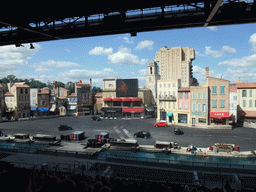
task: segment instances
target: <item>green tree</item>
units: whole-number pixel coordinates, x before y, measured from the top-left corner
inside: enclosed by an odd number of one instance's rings
[[[93,86],[92,90],[92,94],[95,94],[103,91],[102,90],[100,87],[97,87]]]
[[[75,87],[74,82],[70,81],[65,84],[65,88],[69,90],[70,92],[70,94],[75,92]]]
[[[7,78],[9,81],[10,82],[16,82],[17,80],[16,76],[11,74],[7,76]]]

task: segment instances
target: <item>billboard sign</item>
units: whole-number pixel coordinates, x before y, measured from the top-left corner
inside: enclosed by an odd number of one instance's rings
[[[116,79],[116,97],[138,97],[138,79]]]

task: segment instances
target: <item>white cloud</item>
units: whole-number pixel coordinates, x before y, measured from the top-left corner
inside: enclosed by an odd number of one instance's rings
[[[256,71],[255,69],[241,68],[233,69],[235,68],[228,68],[225,74],[227,74],[227,79],[231,81],[229,82],[235,82],[233,81],[240,80],[246,82],[255,82],[256,80]]]
[[[223,57],[227,54],[224,53],[237,53],[236,49],[234,48],[229,47],[231,46],[223,46],[221,50],[220,51],[214,50],[211,49],[211,46],[206,46],[205,49],[205,53],[203,54],[211,56],[215,58]]]
[[[28,60],[31,60],[33,55],[37,53],[41,48],[42,47],[38,44],[34,43],[33,46],[36,48],[34,49],[30,49],[30,45],[28,44],[24,44],[24,45],[20,47],[16,47],[15,45],[1,46],[0,47],[0,69],[11,70],[12,70],[19,66],[28,64]]]
[[[205,56],[205,55],[200,53],[197,51],[195,51],[195,54],[199,56]]]
[[[212,26],[210,27],[206,27],[212,31],[217,31],[217,27],[216,26]]]
[[[138,71],[141,76],[146,76],[147,74],[147,69],[141,69]]]
[[[68,49],[64,49],[68,52],[72,52]]]
[[[40,73],[44,73],[49,71],[53,71],[52,70],[44,67],[38,67],[40,68],[36,68],[35,71],[36,72]]]
[[[76,80],[79,79],[98,78],[103,78],[110,77],[114,74],[116,74],[116,73],[113,69],[109,68],[106,68],[101,71],[91,70],[81,70],[77,69],[71,70],[67,72],[61,72],[60,74],[61,76],[65,76],[67,78]]]
[[[255,32],[252,36],[251,34],[249,41],[252,45],[251,50],[252,52],[256,52],[256,34]]]
[[[254,55],[242,57],[243,58],[239,58],[223,61],[224,62],[219,62],[218,65],[224,67],[241,67],[239,68],[246,67],[255,67],[256,65],[256,54],[254,54]]]
[[[116,64],[131,65],[143,65],[147,63],[148,59],[139,59],[138,56],[131,54],[131,50],[132,49],[121,46],[117,52],[111,55],[108,55],[108,60],[112,63]]]
[[[153,44],[155,43],[151,40],[144,40],[146,41],[142,41],[138,43],[138,44],[135,48],[135,50],[140,50],[145,48],[149,48],[147,49],[152,50],[153,48]]]
[[[96,47],[88,52],[90,53],[88,54],[93,55],[108,55],[113,53],[113,49],[111,48],[97,47]]]
[[[55,67],[59,68],[64,67],[68,67],[81,66],[78,64],[73,62],[63,61],[58,61],[51,60],[47,61],[41,61],[33,64],[33,67],[40,68],[44,66],[45,67]]]
[[[130,40],[130,38],[126,36],[127,37],[123,37],[123,39],[124,39],[126,43],[131,44],[135,43],[134,42],[132,37]]]

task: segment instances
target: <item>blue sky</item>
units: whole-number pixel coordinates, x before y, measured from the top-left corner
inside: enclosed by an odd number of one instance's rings
[[[93,86],[98,86],[102,87],[102,79],[114,77],[125,78],[138,78],[140,87],[145,86],[145,77],[148,63],[153,59],[155,59],[155,55],[162,46],[173,47],[189,47],[195,49],[196,53],[196,57],[192,64],[194,67],[194,75],[202,86],[205,80],[205,67],[210,67],[210,76],[219,77],[230,81],[231,83],[239,79],[245,82],[256,82],[256,24],[245,24],[241,25],[234,25],[220,26],[208,28],[207,27],[180,29],[138,33],[136,37],[131,37],[130,34],[124,34],[81,38],[51,41],[34,43],[35,49],[31,50],[29,44],[18,48],[13,45],[0,47],[0,67],[1,73],[0,78],[6,77],[8,74],[12,74],[19,78],[33,78],[44,82],[51,81],[61,81],[65,83],[68,81],[77,81],[81,79],[84,82],[89,82],[89,78],[92,78]]]

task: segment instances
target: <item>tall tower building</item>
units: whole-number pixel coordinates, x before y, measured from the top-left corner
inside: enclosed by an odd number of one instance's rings
[[[156,105],[157,99],[156,101],[157,97],[157,82],[160,78],[160,76],[158,72],[159,71],[158,66],[156,62],[152,60],[149,64],[148,67],[148,69],[146,79],[146,88],[150,89],[152,93],[152,98],[151,96],[152,100],[151,103],[154,105]]]
[[[192,60],[196,59],[195,58],[195,53],[194,49],[187,47],[184,48],[180,47],[174,47],[169,50],[168,47],[164,46],[160,49],[160,51],[156,53],[156,61],[159,62],[160,72],[160,80],[175,80],[180,79],[181,81],[181,87],[189,87],[197,83],[196,79],[193,78]]]

